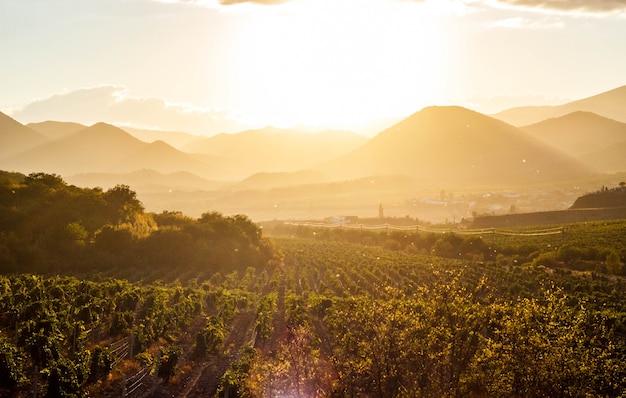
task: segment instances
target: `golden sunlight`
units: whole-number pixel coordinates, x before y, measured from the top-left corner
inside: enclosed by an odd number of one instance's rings
[[[445,73],[442,55],[445,51],[445,31],[424,5],[407,2],[320,0],[295,2],[267,12],[266,17],[252,19],[238,45],[235,63],[238,90],[249,106],[262,109],[264,114],[258,116],[274,125],[319,124],[347,125],[374,117],[400,116],[411,113],[433,101],[432,97]]]

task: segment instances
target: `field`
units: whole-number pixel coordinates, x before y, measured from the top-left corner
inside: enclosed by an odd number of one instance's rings
[[[1,277],[0,373],[3,392],[17,396],[33,396],[33,390],[48,396],[182,396],[322,397],[329,396],[421,397],[450,396],[619,396],[626,393],[626,305],[621,267],[616,274],[608,272],[606,253],[619,252],[618,265],[623,265],[625,221],[562,226],[565,232],[547,236],[527,235],[522,228],[512,235],[492,234],[477,236],[398,231],[361,231],[285,226],[266,229],[282,258],[272,267],[248,267],[197,278],[192,271],[176,272],[159,267],[141,274],[121,273],[121,267],[91,275],[10,274]],[[593,270],[574,269],[577,262],[563,260],[571,252]],[[581,259],[592,252],[603,261]],[[456,247],[481,247],[456,254]]]

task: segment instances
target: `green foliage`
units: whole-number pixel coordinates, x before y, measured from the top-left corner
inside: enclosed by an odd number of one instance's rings
[[[118,344],[115,355],[112,349],[103,345],[105,341],[126,342],[134,328],[138,343],[134,344],[133,353],[141,352],[157,341],[175,336],[195,318],[200,315],[205,296],[202,290],[176,286],[131,284],[127,281],[106,279],[97,282],[68,277],[43,277],[25,274],[0,277],[0,303],[4,310],[0,315],[0,388],[22,389],[26,387],[24,373],[31,373],[36,366],[43,374],[39,382],[47,386],[48,396],[85,396],[85,386],[106,378],[110,373],[116,360],[129,353],[129,345]],[[17,343],[10,342],[7,335],[12,338],[17,335]]]
[[[161,378],[165,381],[168,382],[171,377],[174,376],[176,369],[176,365],[179,359],[182,354],[182,349],[178,347],[174,346],[169,346],[162,349],[160,355],[157,374]]]
[[[44,371],[48,376],[48,387],[46,397],[53,398],[61,397],[72,398],[76,398],[83,395],[83,388],[88,376],[88,369],[85,358],[79,357],[75,362],[67,358],[60,358]]]
[[[244,215],[225,216],[217,212],[207,212],[195,221],[177,212],[164,212],[158,215],[146,214],[135,192],[125,185],[118,185],[108,190],[83,188],[68,185],[56,174],[34,173],[21,180],[9,178],[0,181],[0,271],[11,272],[16,270],[54,274],[78,274],[111,273],[130,279],[155,280],[164,277],[164,271],[178,270],[175,277],[166,274],[165,279],[207,277],[217,272],[245,271],[248,267],[270,269],[280,263],[280,254],[270,241],[262,237],[261,229]]]
[[[6,339],[7,338],[0,337],[0,387],[11,389],[16,387],[20,383],[25,382],[25,377],[22,365],[22,359],[19,354],[17,348]]]
[[[114,358],[109,348],[99,346],[94,349],[91,358],[88,383],[93,383],[97,381],[104,380],[109,374],[113,368]]]
[[[238,356],[239,359],[235,362],[231,362],[231,367],[224,374],[221,379],[216,395],[218,397],[251,398],[255,396],[249,388],[247,381],[248,381],[249,373],[253,366],[257,357],[257,351],[248,345],[244,345],[239,349]]]
[[[621,275],[623,272],[624,264],[621,260],[620,256],[615,250],[611,250],[606,257],[605,263],[608,270],[611,274],[617,275]]]
[[[225,326],[222,319],[214,316],[212,316],[207,319],[207,325],[197,334],[193,354],[197,358],[201,358],[208,354],[217,354],[224,341],[226,334]]]

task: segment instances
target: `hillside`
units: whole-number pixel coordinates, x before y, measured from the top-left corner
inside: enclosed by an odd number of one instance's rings
[[[291,172],[303,169],[309,169],[320,162],[326,161],[346,153],[365,143],[368,139],[351,132],[330,130],[314,133],[305,133],[297,130],[268,127],[263,129],[249,130],[234,134],[220,134],[210,137],[200,139],[184,147],[186,151],[192,153],[222,156],[235,160],[240,171],[240,178],[247,177],[252,174],[260,172]]]
[[[590,167],[599,172],[612,173],[626,170],[626,161],[624,157],[626,141],[626,123],[615,121],[590,112],[577,111],[561,117],[548,119],[538,123],[523,127],[522,129],[541,141],[562,151],[582,161]]]
[[[138,150],[110,167],[110,171],[124,172],[143,169],[151,169],[163,173],[170,173],[184,170],[191,173],[199,175],[215,174],[222,164],[215,164],[216,159],[212,159],[211,165],[195,159],[191,156],[176,149],[170,145],[162,141],[156,141],[151,143],[142,145]]]
[[[325,182],[327,178],[323,173],[311,170],[302,170],[295,172],[281,172],[269,173],[263,172],[254,174],[236,184],[233,188],[240,189],[268,189],[272,188],[294,186],[299,185],[321,183]]]
[[[598,170],[608,173],[615,173],[623,171],[626,171],[626,146],[626,140],[613,144],[608,147],[601,150],[589,153],[580,157],[581,160],[591,165]]]
[[[46,137],[38,132],[30,128],[23,125],[17,121],[0,111],[0,146],[2,149],[0,152],[0,160],[6,159],[21,152],[42,144],[48,141]],[[7,169],[3,163],[1,167]]]
[[[146,142],[163,141],[180,150],[183,150],[185,146],[201,138],[200,136],[188,133],[175,131],[167,131],[144,129],[133,128],[125,126],[118,126],[140,140]]]
[[[575,201],[571,208],[574,209],[597,208],[622,208],[626,207],[626,186],[622,185],[610,189],[605,187],[598,191],[587,194],[580,197]]]
[[[604,149],[612,145],[626,140],[626,123],[615,121],[590,112],[577,111],[560,117],[548,119],[538,123],[521,128],[540,140],[573,156],[579,156]]]
[[[605,117],[626,123],[626,85],[621,87],[586,98],[570,102],[556,106],[532,106],[511,108],[491,116],[516,126],[523,126],[533,124],[549,118],[556,118],[573,112],[580,111],[592,112]]]
[[[510,186],[550,181],[556,179],[576,178],[589,172],[580,163],[531,137],[522,131],[503,122],[461,107],[427,107],[381,133],[366,144],[351,153],[324,165],[322,169],[330,175],[344,178],[369,175],[402,174],[421,180],[428,180],[437,185],[476,186],[487,184]]]
[[[110,188],[120,184],[131,186],[139,193],[154,192],[168,192],[172,190],[184,190],[193,191],[203,189],[216,189],[224,184],[205,179],[185,171],[181,171],[169,173],[160,173],[153,170],[143,169],[124,173],[82,173],[66,177],[68,183],[79,186],[98,186],[104,188]]]
[[[107,172],[126,173],[143,169],[152,169],[158,172],[165,173],[180,171],[187,171],[205,176],[219,173],[224,164],[221,159],[205,157],[205,160],[214,160],[214,164],[200,161],[189,155],[184,153],[161,141],[149,144],[139,140],[120,128],[104,123],[98,123],[90,127],[85,128],[77,132],[31,149],[9,159],[5,163],[7,168],[27,173],[34,171],[41,171],[66,175],[100,172]]]
[[[105,171],[111,166],[139,151],[143,143],[122,130],[104,123],[99,123],[60,139],[52,141],[32,149],[10,159],[9,164],[15,170],[25,172],[40,171],[56,173],[63,175],[96,171]]]
[[[51,140],[59,139],[73,134],[78,132],[88,127],[78,123],[71,122],[49,121],[44,122],[32,123],[27,124],[27,128],[28,127],[40,133],[45,136]]]

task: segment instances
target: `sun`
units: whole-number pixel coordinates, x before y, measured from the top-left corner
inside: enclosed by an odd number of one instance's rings
[[[348,126],[371,118],[407,115],[428,104],[441,81],[446,66],[440,61],[445,50],[443,29],[423,5],[417,3],[383,0],[322,0],[308,1],[302,0],[261,12],[249,20],[236,46],[232,49],[236,80],[235,84],[245,108],[254,109],[257,117],[275,125],[319,125]]]

